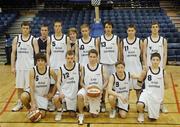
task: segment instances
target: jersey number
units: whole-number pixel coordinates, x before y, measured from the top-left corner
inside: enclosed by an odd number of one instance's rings
[[[127,51],[129,47],[127,46],[123,47],[125,48],[125,51]]]
[[[150,75],[148,75],[148,81],[151,81],[152,80],[152,76]]]
[[[116,82],[116,87],[119,87],[119,82]]]
[[[80,48],[80,50],[84,50],[84,45],[81,45]]]
[[[21,43],[22,42],[18,42],[18,47],[20,47]]]
[[[106,42],[101,42],[101,46],[104,47],[106,47]]]
[[[39,76],[37,74],[36,79],[37,82],[39,80]]]
[[[64,74],[63,73],[64,79],[65,79],[69,77],[69,73],[68,72]]]
[[[55,41],[52,42],[52,43],[53,48],[54,47],[56,46]]]

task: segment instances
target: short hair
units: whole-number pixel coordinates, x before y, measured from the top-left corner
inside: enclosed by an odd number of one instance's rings
[[[48,29],[48,25],[47,24],[43,24],[42,23],[41,28],[43,27],[47,27]]]
[[[80,29],[85,28],[91,29],[89,28],[91,27],[87,24],[85,23],[81,25],[80,28]]]
[[[53,26],[54,25],[56,24],[54,23],[61,23],[62,25],[62,21],[58,19],[54,20]]]
[[[88,55],[89,57],[91,53],[97,54],[95,55],[98,56],[98,53],[96,49],[92,49],[88,51]]]
[[[112,29],[114,27],[113,23],[110,21],[105,21],[103,25],[105,29],[105,25],[107,24],[111,26],[112,26]]]
[[[134,28],[136,31],[136,27],[135,24],[129,24],[127,29],[130,28]]]
[[[38,53],[35,55],[35,59],[37,63],[37,60],[42,59],[46,62],[47,61],[46,56],[44,53]]]
[[[155,52],[156,53],[151,54],[151,61],[154,57],[158,57],[161,61],[161,57],[159,53]]]
[[[121,64],[122,65],[125,67],[125,63],[123,62],[119,61],[115,63],[115,67],[116,67]]]
[[[66,53],[65,57],[66,55],[66,57],[69,56],[73,55],[74,56],[75,55],[74,51],[70,50],[69,49]]]
[[[159,24],[158,21],[152,21],[151,26],[156,25],[158,25],[159,28]]]
[[[72,27],[68,29],[68,37],[71,31],[72,32],[76,33],[77,37],[78,36],[78,32],[76,28],[74,27]]]
[[[29,21],[24,21],[21,23],[21,27],[24,26],[29,26],[30,29],[30,25]]]

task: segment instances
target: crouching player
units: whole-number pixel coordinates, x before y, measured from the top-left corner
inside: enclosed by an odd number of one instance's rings
[[[52,76],[56,82],[56,75],[54,71],[50,67],[46,65],[46,57],[44,54],[40,53],[37,53],[35,59],[36,57],[36,66],[32,67],[34,68],[30,70],[30,77],[29,75],[30,81],[29,88],[24,92],[21,95],[21,100],[23,104],[28,110],[29,111],[28,114],[30,114],[30,112],[37,111],[35,110],[39,109],[41,114],[41,118],[44,118],[45,116],[46,111],[48,106],[48,100],[49,100],[53,97],[53,93],[55,93],[55,87],[52,93],[49,93],[50,83],[50,76]],[[34,122],[33,120],[32,122]]]
[[[149,70],[144,70],[144,71],[141,76],[141,79],[138,80],[139,84],[140,85],[144,78],[144,88],[141,94],[137,104],[137,108],[139,113],[137,121],[141,123],[144,122],[144,108],[147,108],[148,110],[148,116],[150,120],[156,120],[159,118],[160,106],[164,96],[164,88],[167,88],[167,76],[164,70],[159,66],[160,60],[161,62],[161,57],[159,53],[154,53],[151,55],[151,59],[152,65],[147,69]]]

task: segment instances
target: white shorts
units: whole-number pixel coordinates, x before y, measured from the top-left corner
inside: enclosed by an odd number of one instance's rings
[[[134,79],[130,78],[130,89],[140,90],[141,88],[138,84],[137,79]]]
[[[146,92],[143,91],[140,96],[138,102],[139,103],[143,103],[148,110],[148,114],[149,118],[158,119],[159,117],[160,112],[160,108],[161,100],[154,99],[151,95]]]
[[[90,111],[88,112],[95,114],[99,114],[100,110],[101,98],[103,96],[101,96],[94,98],[92,98],[85,95],[87,95],[87,91],[83,88],[82,88],[78,91],[78,95],[82,95],[84,99],[84,105],[87,105],[85,106],[89,105]]]
[[[129,108],[129,104],[127,103],[123,103],[121,99],[119,98],[117,98],[117,106],[120,110],[124,110],[124,111],[128,112]]]
[[[50,84],[52,85],[53,84],[54,86],[55,82],[55,81],[52,77],[51,75]],[[57,74],[59,69],[54,69],[54,70],[57,76]]]
[[[16,70],[16,88],[21,88],[25,90],[25,89],[29,87],[29,70]]]
[[[107,70],[107,72],[109,76],[113,74],[116,70],[115,69],[115,64],[110,65],[108,64],[103,64],[103,65]]]

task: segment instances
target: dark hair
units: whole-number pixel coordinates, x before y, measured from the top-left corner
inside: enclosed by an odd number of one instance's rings
[[[38,53],[35,55],[35,59],[37,63],[37,60],[42,59],[46,62],[47,60],[46,59],[46,55],[43,53]]]
[[[161,57],[159,53],[155,52],[156,53],[151,54],[151,61],[154,57],[158,57],[161,61]]]
[[[156,25],[158,25],[159,28],[159,24],[158,21],[152,21],[151,26]]]
[[[104,25],[104,29],[106,24],[107,24],[112,26],[113,29],[113,23],[109,21],[105,21],[103,27]]]
[[[30,29],[30,25],[29,21],[24,21],[21,23],[21,27],[24,26],[29,26]]]
[[[122,65],[125,67],[125,63],[123,62],[119,61],[115,63],[115,67],[116,67],[121,64]]]
[[[54,23],[53,23],[55,26],[55,23],[61,23],[62,25],[62,21],[58,19],[54,20]]]
[[[135,24],[129,24],[127,29],[130,28],[134,28],[136,31],[136,27]]]
[[[74,52],[75,51],[69,50],[67,51],[65,56],[67,57],[69,54],[69,56],[73,55],[74,56],[75,55]]]
[[[97,54],[95,55],[98,56],[98,53],[96,49],[92,49],[88,51],[88,55],[89,57],[91,53]]]

